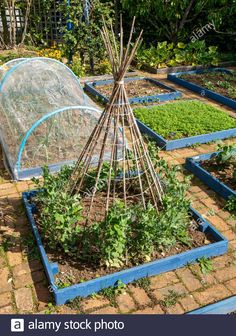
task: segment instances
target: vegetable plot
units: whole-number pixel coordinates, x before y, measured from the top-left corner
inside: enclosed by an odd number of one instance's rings
[[[149,104],[158,102],[162,101],[171,100],[179,98],[182,94],[178,91],[152,78],[140,77],[134,77],[130,78],[125,78],[124,80],[126,92],[129,98],[129,104]],[[114,84],[114,80],[99,80],[101,81],[89,82],[85,82],[85,90],[95,97],[98,101],[99,100],[104,103],[108,102],[113,90]]]
[[[236,79],[235,72],[222,68],[211,68],[213,69],[201,70],[189,71],[173,73],[168,75],[168,79],[191,90],[214,100],[230,107],[236,110]]]
[[[51,175],[46,167],[44,171],[44,181],[34,180],[41,191],[23,193],[23,199],[26,209],[41,255],[44,266],[57,304],[62,304],[78,296],[87,296],[102,289],[112,286],[116,286],[119,282],[128,283],[138,279],[175,269],[196,261],[205,256],[210,257],[224,254],[228,247],[228,242],[222,235],[193,209],[189,207],[190,203],[185,194],[188,187],[187,180],[180,183],[177,177],[178,167],[170,169],[165,161],[158,159],[155,166],[161,177],[165,192],[163,199],[163,204],[158,214],[150,202],[145,210],[140,204],[130,203],[126,209],[123,201],[118,199],[115,204],[111,207],[105,220],[87,225],[84,215],[86,204],[86,198],[82,195],[69,195],[63,191],[71,172],[71,168],[64,167],[58,175]],[[106,186],[108,166],[104,166],[102,172],[104,179],[104,184],[99,187],[101,197]],[[88,191],[94,187],[88,179],[87,181]],[[39,231],[43,240],[41,243]]]
[[[236,100],[236,72],[229,73],[223,72],[217,72],[211,71],[213,72],[208,72],[192,74],[187,74],[180,77],[188,81],[196,84],[220,94],[229,98]]]
[[[186,159],[186,167],[222,197],[226,199],[227,203],[226,207],[236,216],[236,144],[231,145],[218,145],[217,152],[208,154],[201,155],[196,157]]]
[[[50,283],[54,292],[57,304],[63,303],[79,295],[85,296],[114,285],[119,281],[126,283],[145,277],[180,267],[189,262],[193,262],[204,256],[213,256],[225,253],[227,249],[227,241],[191,207],[186,195],[188,181],[179,182],[177,176],[178,168],[169,168],[166,162],[158,158],[155,148],[146,146],[137,124],[125,90],[124,78],[134,54],[140,44],[142,31],[131,49],[131,43],[134,27],[133,21],[126,53],[123,47],[123,31],[121,27],[120,56],[115,38],[111,38],[107,26],[102,28],[102,34],[113,69],[114,87],[109,101],[96,124],[73,169],[65,168],[56,176],[51,175],[48,168],[44,168],[44,181],[34,179],[39,191],[22,194],[28,216],[39,247]],[[70,279],[64,279],[63,274],[71,274]],[[43,246],[40,238],[39,231],[43,239]]]
[[[165,104],[154,107],[146,108],[138,108],[134,110],[135,115],[138,120],[139,126],[143,132],[149,134],[157,141],[158,145],[163,146],[167,149],[171,149],[185,147],[197,143],[205,143],[213,140],[236,136],[236,119],[230,116],[224,111],[199,101],[177,101],[179,102]]]

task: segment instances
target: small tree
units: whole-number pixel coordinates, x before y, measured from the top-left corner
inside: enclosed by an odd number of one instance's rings
[[[66,57],[69,59],[74,55],[78,53],[83,63],[86,57],[91,58],[91,54],[95,58],[103,58],[105,52],[100,32],[102,25],[102,17],[104,17],[105,22],[112,21],[114,16],[113,3],[109,0],[95,0],[91,1],[71,0],[68,7],[68,0],[65,0],[60,3],[59,10],[64,13],[67,24],[62,28],[63,40],[63,50]]]
[[[162,35],[168,40],[176,44],[178,39],[183,32],[186,25],[197,18],[205,7],[208,1],[202,0],[176,0],[172,1],[164,0],[143,0],[139,1],[131,0],[122,0],[123,7],[131,12],[131,15],[135,13],[137,15],[141,18],[141,20],[148,17],[148,21],[152,27],[153,31],[155,29],[158,35]]]
[[[167,40],[176,44],[179,41],[187,40],[189,38],[189,34],[195,29],[213,21],[217,31],[218,30],[232,32],[232,28],[235,24],[235,18],[236,4],[235,0],[154,0],[121,0],[123,8],[126,12],[126,15],[136,15],[139,19],[140,25],[145,27],[147,41],[153,43],[154,41]],[[213,40],[220,35],[219,32],[215,34],[214,30],[210,33],[214,36]],[[224,39],[224,46],[226,42]]]

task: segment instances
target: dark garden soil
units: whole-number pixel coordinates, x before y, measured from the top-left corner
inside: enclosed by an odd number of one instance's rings
[[[236,179],[233,178],[234,168],[232,165],[226,166],[221,165],[218,163],[213,159],[210,160],[202,161],[201,166],[213,176],[232,189],[236,191]]]
[[[125,82],[125,86],[128,97],[133,98],[147,96],[149,96],[171,92],[149,81],[145,80],[135,80],[130,82]],[[109,98],[111,94],[113,89],[113,84],[109,84],[105,85],[99,85],[95,88],[105,96]]]
[[[92,264],[88,262],[85,262],[79,258],[74,258],[67,255],[59,251],[53,251],[49,248],[45,241],[45,246],[46,252],[48,257],[51,262],[57,262],[59,266],[59,273],[56,277],[56,282],[59,287],[67,284],[66,286],[79,283],[93,279],[103,276],[126,269],[143,264],[143,261],[138,262],[135,264],[129,261],[125,267],[119,268],[107,268],[103,266]],[[211,236],[199,231],[199,227],[197,223],[190,217],[189,233],[191,246],[183,245],[185,244],[178,243],[174,246],[172,248],[160,251],[156,251],[148,262],[153,261],[164,258],[184,252],[195,248],[207,245],[215,241],[213,239]],[[37,216],[34,217],[37,223]],[[40,232],[40,226],[39,229]]]
[[[201,86],[205,88],[232,99],[236,100],[236,77],[235,73],[234,75],[224,73],[216,72],[207,72],[209,73],[197,74],[190,74],[182,75],[181,78],[188,81]]]

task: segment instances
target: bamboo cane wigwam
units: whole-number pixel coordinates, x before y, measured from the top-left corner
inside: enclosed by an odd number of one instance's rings
[[[158,207],[161,201],[162,193],[162,189],[161,184],[157,176],[128,100],[124,83],[124,77],[141,42],[142,31],[131,48],[131,43],[134,30],[135,17],[132,25],[126,50],[123,45],[123,34],[122,21],[121,19],[120,38],[119,48],[111,25],[110,33],[105,23],[101,32],[108,55],[112,66],[114,81],[114,87],[109,101],[81,154],[76,164],[69,183],[69,189],[71,194],[80,193],[83,197],[83,201],[86,206],[86,216],[87,220],[95,221],[104,219],[109,209],[118,199],[123,201],[126,206],[131,203],[141,203],[145,209],[149,201],[158,211]],[[91,188],[88,188],[88,180],[93,182]],[[112,133],[112,137],[108,136]]]

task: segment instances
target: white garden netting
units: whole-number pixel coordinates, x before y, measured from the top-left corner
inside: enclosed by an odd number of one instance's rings
[[[14,60],[7,63],[0,68],[0,139],[10,168],[15,178],[27,178],[41,174],[41,167],[46,164],[57,170],[63,163],[70,162],[76,159],[87,141],[100,116],[100,110],[95,104],[84,92],[77,78],[69,68],[56,60],[44,58],[31,58]]]

